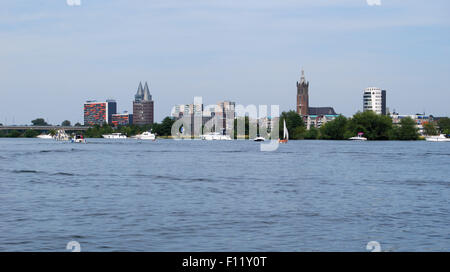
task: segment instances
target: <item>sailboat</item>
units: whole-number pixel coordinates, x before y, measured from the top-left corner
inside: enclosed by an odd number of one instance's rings
[[[289,134],[286,124],[286,120],[284,120],[283,135],[283,139],[279,139],[279,143],[287,143],[289,138]]]

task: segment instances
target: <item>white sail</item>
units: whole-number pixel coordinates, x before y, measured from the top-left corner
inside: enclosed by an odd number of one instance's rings
[[[284,130],[283,128],[284,133],[283,136],[285,140],[288,140],[289,138],[289,133],[286,125],[286,121],[284,119]]]

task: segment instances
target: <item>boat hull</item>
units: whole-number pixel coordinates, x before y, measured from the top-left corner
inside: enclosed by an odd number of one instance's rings
[[[215,140],[224,141],[230,141],[233,139],[228,135],[222,135],[217,133],[214,133],[210,134],[202,135],[201,138],[203,140],[211,141]]]
[[[426,137],[426,139],[424,140],[431,142],[450,142],[450,138],[448,138],[444,135],[443,134],[439,136],[432,136]]]
[[[127,136],[122,135],[124,136],[109,135],[102,135],[103,138],[108,139],[127,139]]]
[[[359,137],[353,137],[348,140],[352,141],[367,141],[367,138]]]

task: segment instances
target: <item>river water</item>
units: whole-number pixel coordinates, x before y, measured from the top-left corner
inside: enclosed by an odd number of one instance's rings
[[[259,144],[251,141],[237,141],[223,142],[158,140],[152,141],[88,139],[88,144],[74,144],[35,139],[0,139],[0,251],[66,251],[67,242],[78,241],[82,251],[366,251],[367,242],[378,241],[383,251],[450,251],[450,143],[408,142],[292,141],[273,152],[260,152]]]

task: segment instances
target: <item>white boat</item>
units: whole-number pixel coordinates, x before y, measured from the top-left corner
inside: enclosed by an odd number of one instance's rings
[[[212,132],[204,135],[201,135],[201,139],[204,140],[226,140],[228,141],[233,139],[228,135],[223,135],[218,132]]]
[[[349,138],[349,140],[354,141],[367,141],[368,139],[364,137],[363,138],[364,133],[358,133],[358,135],[354,137]]]
[[[260,136],[257,136],[256,139],[255,137],[253,141],[258,142],[264,142],[265,140],[265,138]]]
[[[147,131],[140,134],[139,134],[133,137],[134,138],[140,140],[154,140],[152,141],[156,140],[156,135],[150,132],[151,131]]]
[[[71,142],[74,143],[86,143],[86,140],[85,140],[83,135],[76,135],[72,137]]]
[[[53,139],[53,136],[49,134],[40,134],[42,135],[38,135],[37,138],[42,139]]]
[[[58,130],[54,138],[55,140],[60,141],[67,141],[71,140],[71,137],[63,130]]]
[[[442,134],[438,135],[440,136],[429,136],[425,138],[427,140],[425,141],[434,142],[450,142],[450,138],[447,138],[446,135]]]
[[[126,139],[127,137],[128,136],[121,134],[123,133],[111,133],[113,134],[108,134],[102,135],[103,138],[108,139]]]

